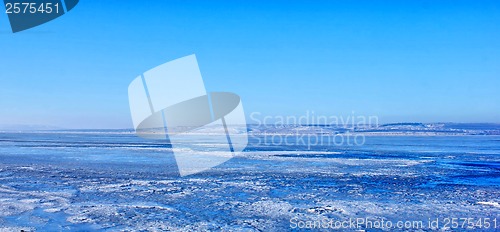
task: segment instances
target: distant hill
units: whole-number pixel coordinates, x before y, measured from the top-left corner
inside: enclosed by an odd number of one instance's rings
[[[500,124],[488,123],[422,123],[407,122],[403,123],[394,123],[378,125],[349,125],[345,126],[327,125],[291,125],[276,127],[249,125],[249,131],[253,133],[278,134],[294,134],[298,133],[305,134],[324,134],[353,133],[371,135],[500,135]]]
[[[248,132],[255,135],[262,134],[325,134],[323,135],[333,134],[352,133],[370,135],[461,135],[500,135],[500,124],[492,123],[430,123],[405,122],[401,123],[394,123],[378,125],[285,125],[281,126],[248,124]],[[87,132],[101,132],[105,131],[134,133],[134,129],[69,129],[52,126],[42,125],[0,125],[0,131],[58,131],[62,132],[67,131],[76,132],[74,131]],[[164,128],[157,128],[163,131]]]

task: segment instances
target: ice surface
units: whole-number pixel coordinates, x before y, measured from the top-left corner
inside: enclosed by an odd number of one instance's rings
[[[393,220],[415,220],[439,217],[481,217],[500,218],[500,136],[370,136],[362,146],[328,146],[278,145],[258,143],[254,133],[246,150],[227,162],[212,169],[186,177],[179,177],[170,145],[160,141],[143,140],[126,131],[71,131],[62,132],[0,133],[0,231],[38,230],[43,231],[77,230],[84,231],[100,229],[117,231],[140,230],[164,230],[187,231],[199,230],[252,231],[285,231],[290,229],[290,219],[294,217],[312,220],[331,218],[338,220],[359,217]]]

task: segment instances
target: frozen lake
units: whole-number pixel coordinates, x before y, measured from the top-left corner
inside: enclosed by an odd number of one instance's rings
[[[448,218],[496,219],[500,229],[500,136],[491,135],[461,136],[367,136],[363,146],[328,146],[320,145],[308,147],[299,144],[283,146],[267,143],[256,137],[252,137],[246,152],[211,170],[185,177],[179,177],[170,146],[161,141],[144,140],[127,131],[66,131],[62,132],[0,133],[0,230],[91,230],[95,229],[118,230],[219,230],[284,231],[299,225],[297,221],[347,220],[355,218],[396,221],[419,220],[426,222],[438,218],[442,222]],[[495,230],[490,227],[478,230]],[[369,231],[388,230],[381,228]]]

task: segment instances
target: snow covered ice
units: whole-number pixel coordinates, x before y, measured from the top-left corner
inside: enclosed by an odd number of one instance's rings
[[[183,231],[204,230],[247,231],[286,231],[291,229],[290,220],[297,217],[306,220],[365,218],[392,220],[426,220],[430,218],[463,217],[500,219],[500,137],[496,135],[441,135],[367,136],[363,146],[328,146],[278,145],[263,142],[261,130],[250,137],[249,145],[243,153],[223,164],[207,171],[185,177],[180,177],[169,145],[162,141],[140,139],[128,130],[94,131],[0,132],[0,231],[38,230],[42,231],[77,230],[170,230]]]

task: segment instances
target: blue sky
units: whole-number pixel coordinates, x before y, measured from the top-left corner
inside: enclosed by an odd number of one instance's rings
[[[71,128],[132,128],[128,104],[127,89],[131,81],[140,74],[162,63],[195,53],[208,91],[228,91],[240,94],[246,113],[260,112],[264,115],[303,115],[308,111],[314,111],[316,115],[370,115],[378,116],[381,122],[500,122],[500,1],[340,1],[257,1],[216,1],[112,1],[82,0],[73,10],[58,19],[35,28],[14,34],[10,30],[6,14],[0,13],[0,124],[40,124]]]

